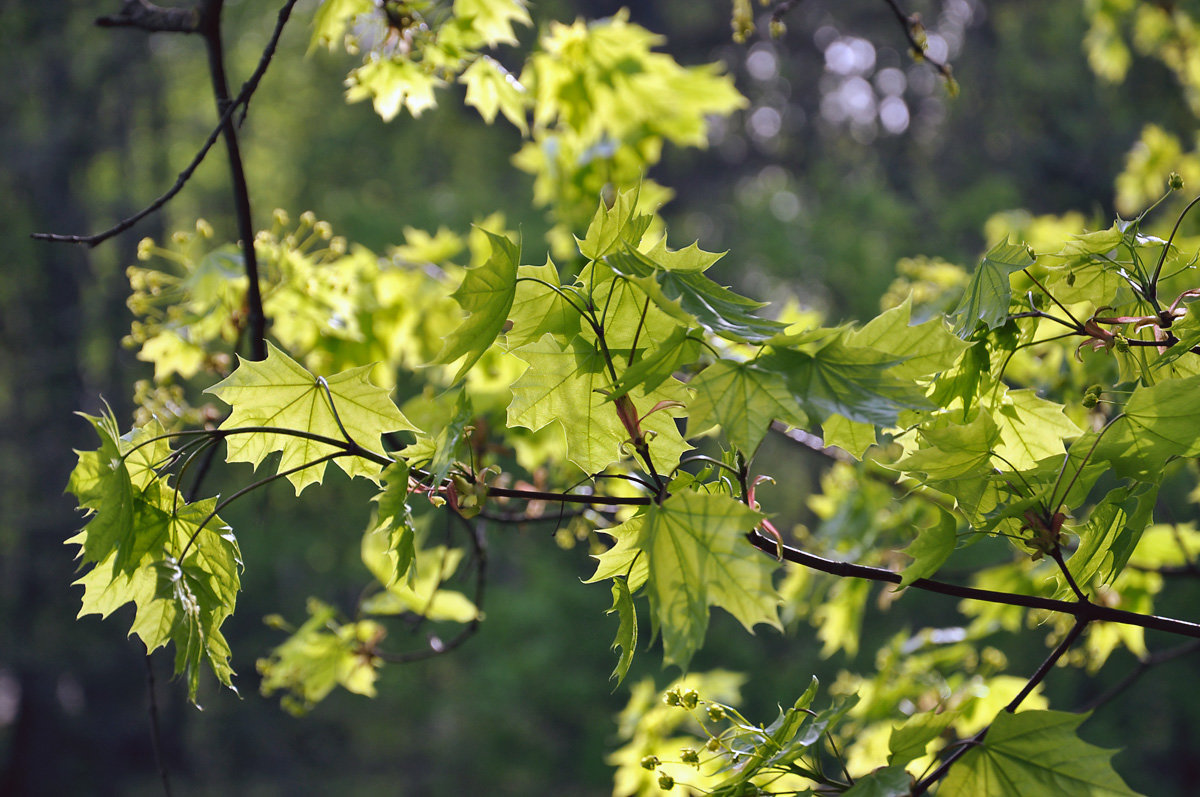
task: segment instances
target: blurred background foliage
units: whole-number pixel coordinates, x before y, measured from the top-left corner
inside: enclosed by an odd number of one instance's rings
[[[750,105],[718,126],[706,150],[668,148],[650,176],[676,193],[664,211],[676,246],[696,238],[705,249],[732,251],[713,273],[753,296],[793,299],[834,319],[869,318],[898,276],[928,274],[940,259],[968,267],[998,234],[1027,230],[1039,214],[1076,212],[1093,230],[1145,204],[1172,169],[1197,187],[1195,78],[1185,29],[1156,25],[1158,3],[937,0],[905,3],[924,17],[932,55],[951,61],[962,91],[951,99],[933,69],[908,58],[902,31],[882,1],[806,0],[789,13],[784,37],[731,41],[728,3],[658,0],[631,5],[630,19],[668,37],[667,50],[685,65],[723,61]],[[117,344],[129,329],[124,272],[142,236],[164,237],[204,216],[224,240],[234,237],[223,158],[215,152],[167,210],[93,250],[30,241],[30,231],[89,233],[129,214],[169,185],[215,121],[203,52],[192,38],[93,28],[93,18],[116,10],[117,2],[4,2],[5,42],[0,58],[0,257],[0,670],[0,794],[160,794],[146,712],[148,672],[136,642],[121,643],[93,617],[77,623],[78,597],[65,540],[79,525],[70,500],[60,496],[77,447],[89,444],[91,431],[73,411],[97,412],[101,395],[126,419],[132,408],[122,386],[150,370]],[[201,714],[185,704],[182,688],[157,684],[165,756],[178,794],[608,794],[613,783],[603,755],[618,745],[613,717],[628,698],[603,687],[612,663],[606,640],[581,615],[604,623],[607,589],[578,583],[591,572],[585,546],[568,547],[551,525],[495,532],[486,622],[480,635],[454,655],[384,671],[375,701],[338,691],[302,721],[258,695],[254,659],[280,640],[259,618],[272,611],[298,620],[310,593],[352,605],[363,574],[354,541],[366,522],[361,486],[333,480],[299,506],[269,491],[228,513],[248,561],[241,610],[228,626],[243,699],[212,692]],[[312,2],[303,2],[251,107],[242,133],[257,224],[268,228],[271,209],[311,210],[348,238],[378,251],[403,242],[405,228],[458,230],[498,209],[528,242],[541,241],[551,222],[531,205],[532,179],[510,164],[522,141],[509,125],[486,126],[449,91],[435,111],[382,123],[366,103],[345,105],[342,84],[352,58],[307,50]],[[1156,794],[1186,794],[1195,782],[1200,699],[1179,686],[1195,677],[1196,662],[1185,659],[1166,665],[1084,729],[1088,740],[1111,747],[1138,741],[1116,764],[1132,783],[1154,783]],[[747,636],[722,616],[693,668],[723,667],[757,674],[743,686],[747,716],[770,715],[773,701],[800,691],[815,671],[825,684],[874,664],[843,651],[823,660],[813,634]],[[758,460],[782,485],[771,498],[782,522],[819,522],[804,502],[826,464],[774,440]],[[949,601],[917,594],[881,613],[888,597],[873,586],[859,651],[872,651],[911,625],[959,622]],[[278,11],[273,3],[227,0],[226,23],[234,85],[252,70]],[[1065,708],[1083,703],[1133,664],[1123,652],[1099,679],[1050,679],[1051,704]],[[536,25],[616,14],[617,2],[545,0],[530,7]],[[1029,672],[1045,653],[1037,633],[1008,646],[1009,672]],[[1162,614],[1188,617],[1198,589],[1173,586],[1157,607]],[[632,676],[669,680],[647,655]]]

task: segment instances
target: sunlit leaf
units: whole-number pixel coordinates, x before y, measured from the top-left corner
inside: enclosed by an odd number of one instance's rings
[[[1068,797],[1089,797],[1134,795],[1109,763],[1114,752],[1083,742],[1075,731],[1087,716],[1055,711],[1026,711],[1019,713],[1002,711],[996,718],[982,743],[974,746],[956,763],[940,787],[939,793],[977,795],[981,797],[1018,797],[1036,794],[1053,794]]]
[[[358,447],[384,457],[380,439],[384,433],[401,430],[418,431],[398,410],[385,391],[367,381],[371,366],[360,367],[329,377],[324,383],[269,342],[267,360],[260,362],[243,359],[232,375],[206,390],[234,408],[220,428],[226,430],[241,427],[274,427],[343,440],[342,428]],[[343,449],[331,444],[279,432],[261,431],[250,434],[234,434],[226,438],[228,462],[245,461],[257,466],[272,452],[282,452],[277,471],[281,472],[307,464]],[[336,458],[339,466],[350,475],[376,476],[381,467],[357,456]],[[288,475],[298,494],[308,485],[322,481],[326,462]]]

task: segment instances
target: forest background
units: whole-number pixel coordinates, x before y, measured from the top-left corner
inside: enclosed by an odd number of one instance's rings
[[[1090,22],[1078,2],[914,2],[954,68],[962,93],[951,99],[929,65],[911,64],[901,30],[883,2],[804,2],[791,11],[784,37],[731,41],[727,3],[635,3],[630,19],[667,36],[669,52],[684,64],[723,61],[750,105],[716,129],[707,150],[669,150],[652,177],[677,193],[663,213],[678,238],[739,255],[717,278],[752,296],[792,297],[837,319],[869,318],[902,270],[922,255],[970,266],[1001,229],[1046,213],[1080,212],[1092,230],[1107,227],[1121,200],[1116,180],[1149,122],[1190,145],[1196,121],[1173,72],[1157,58],[1135,58],[1120,83],[1098,78],[1085,47]],[[92,231],[129,214],[168,185],[214,122],[203,51],[186,38],[96,29],[92,20],[115,9],[99,2],[50,4],[6,1],[0,91],[0,563],[0,793],[155,794],[161,789],[151,750],[143,651],[93,618],[78,622],[71,556],[62,543],[80,524],[71,500],[61,495],[77,449],[90,446],[92,431],[72,413],[98,410],[103,395],[124,422],[132,411],[124,386],[150,369],[114,345],[130,330],[125,272],[143,235],[160,239],[202,217],[232,239],[223,164],[211,158],[167,209],[109,244],[92,250],[33,242],[28,233]],[[260,619],[271,610],[299,617],[309,594],[353,596],[362,569],[354,546],[335,545],[345,496],[363,491],[344,481],[299,505],[261,494],[234,513],[246,559],[271,564],[246,571],[240,612],[226,628],[242,660],[242,699],[215,693],[198,714],[166,680],[170,660],[154,656],[164,756],[182,793],[608,794],[613,780],[602,754],[616,747],[614,717],[627,698],[603,687],[613,663],[606,644],[575,618],[604,614],[608,590],[576,583],[591,573],[586,545],[564,550],[546,530],[515,531],[495,552],[487,623],[477,638],[451,656],[385,671],[375,701],[340,692],[299,721],[254,689],[253,660],[280,640]],[[381,123],[367,104],[345,105],[342,82],[349,61],[323,52],[305,57],[309,32],[300,24],[286,32],[244,131],[249,180],[261,225],[273,207],[313,211],[351,239],[378,250],[399,242],[405,228],[460,230],[497,207],[532,240],[546,231],[545,217],[530,205],[531,181],[509,164],[518,135],[448,101],[420,118]],[[1084,727],[1085,739],[1105,747],[1138,746],[1115,760],[1127,780],[1179,795],[1200,777],[1187,753],[1197,748],[1200,699],[1186,688],[1200,665],[1194,656],[1164,665]],[[801,687],[815,671],[826,684],[856,661],[843,651],[823,660],[820,643],[763,632],[749,638],[724,616],[693,666],[753,670],[768,661],[772,684],[747,683],[744,704],[768,714],[783,682]],[[777,515],[813,523],[805,498],[827,463],[776,441]],[[226,16],[235,81],[252,71],[277,9],[259,2],[229,2]],[[900,612],[948,612],[938,601],[912,600],[866,617],[860,658],[904,624]],[[531,8],[537,23],[616,13],[619,3],[546,1]],[[1112,667],[1080,693],[1055,694],[1065,705],[1081,704],[1134,665],[1131,655],[1117,653]],[[1008,651],[1012,672],[1033,670],[1046,651],[1033,633]],[[1182,582],[1158,611],[1197,605],[1198,587]],[[1152,166],[1164,175],[1184,162],[1166,147]],[[666,675],[645,655],[630,678]]]

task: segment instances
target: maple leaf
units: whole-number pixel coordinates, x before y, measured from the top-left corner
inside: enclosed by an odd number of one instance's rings
[[[365,451],[385,457],[379,437],[391,431],[418,431],[395,406],[385,390],[370,383],[367,376],[373,366],[354,368],[322,381],[268,341],[268,358],[260,362],[241,359],[238,367],[230,376],[206,390],[233,407],[233,413],[218,427],[224,431],[241,427],[272,427],[342,440],[348,439]],[[326,462],[319,462],[311,467],[302,467],[345,448],[281,432],[262,431],[251,434],[233,434],[226,438],[228,462],[246,461],[257,467],[271,452],[282,452],[277,472],[301,468],[288,476],[298,496],[307,485],[322,481]],[[344,456],[335,461],[349,475],[376,478],[381,466],[359,456]]]
[[[938,792],[948,794],[969,794],[981,797],[1013,797],[1017,795],[1052,794],[1068,797],[1120,797],[1136,795],[1112,768],[1110,761],[1113,752],[1087,743],[1078,737],[1076,730],[1087,716],[1055,711],[1042,710],[1017,713],[1002,711],[996,718],[983,741],[970,749],[951,770]]]
[[[708,626],[708,606],[719,606],[737,618],[749,631],[760,622],[782,629],[776,612],[780,599],[771,582],[776,564],[747,543],[745,535],[763,519],[763,515],[726,495],[684,492],[648,509],[636,541],[648,560],[647,590],[653,614],[663,637],[664,661],[684,669],[703,641]]]
[[[470,314],[458,328],[445,339],[444,345],[435,362],[446,364],[466,356],[454,379],[461,379],[480,358],[502,330],[516,295],[519,253],[518,247],[506,237],[486,230],[480,230],[486,235],[491,247],[491,257],[482,265],[468,270],[461,285],[453,295],[462,308]]]
[[[788,390],[783,376],[745,363],[718,360],[690,381],[689,387],[696,391],[690,406],[689,430],[698,432],[714,424],[720,425],[730,443],[749,455],[755,451],[775,418],[794,427],[806,424],[805,416]]]
[[[558,423],[566,434],[568,458],[588,474],[596,473],[624,457],[620,445],[630,437],[612,404],[605,396],[611,389],[611,382],[605,370],[602,355],[591,345],[578,336],[563,347],[548,333],[535,343],[515,349],[512,353],[531,365],[512,387],[513,399],[508,408],[508,423],[536,431],[551,423]],[[642,418],[641,429],[655,433],[647,445],[659,470],[670,470],[689,447],[678,432],[670,410],[661,410]],[[687,398],[683,386],[673,381],[648,394],[637,388],[628,393],[635,407],[644,413],[665,400],[677,402]]]

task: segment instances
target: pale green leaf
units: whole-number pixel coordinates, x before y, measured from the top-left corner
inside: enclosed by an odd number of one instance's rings
[[[925,578],[934,574],[954,550],[957,539],[956,535],[957,521],[949,512],[938,509],[939,519],[934,525],[921,529],[917,537],[903,552],[915,560],[901,572],[902,578],[896,589],[900,589],[920,578]]]
[[[356,16],[369,13],[375,10],[376,6],[373,0],[323,0],[314,16],[313,25],[314,29],[309,51],[322,47],[332,50],[337,46]]]
[[[619,627],[612,649],[620,649],[620,656],[611,677],[616,679],[619,686],[627,674],[636,650],[638,634],[637,617],[629,585],[624,577],[614,577],[612,586],[613,606],[606,612],[610,614],[617,612],[619,619]]]
[[[526,91],[512,74],[491,57],[485,55],[475,60],[462,74],[458,80],[466,86],[465,104],[475,107],[490,125],[499,111],[524,134],[528,133],[526,114]]]
[[[636,542],[648,558],[649,572],[646,589],[664,643],[664,661],[684,669],[703,641],[708,623],[708,606],[725,608],[750,631],[757,622],[780,628],[777,612],[780,599],[772,584],[772,574],[778,564],[749,544],[744,536],[762,520],[762,515],[726,495],[687,492],[673,495],[661,504],[649,507]]]
[[[873,349],[899,360],[890,370],[891,375],[901,379],[911,379],[947,370],[970,345],[951,333],[941,318],[937,317],[917,325],[910,325],[912,300],[910,295],[903,303],[878,315],[861,329],[848,333],[844,339],[847,346]]]
[[[233,407],[231,415],[219,426],[223,431],[243,427],[272,427],[343,440],[342,427],[358,447],[382,457],[381,436],[389,431],[417,431],[389,399],[387,391],[367,381],[372,366],[359,367],[325,379],[332,405],[321,381],[269,342],[268,358],[261,362],[242,359],[233,374],[206,390]],[[307,485],[322,481],[326,462],[310,467],[301,467],[343,449],[331,444],[279,432],[260,432],[232,434],[226,438],[228,462],[248,461],[257,467],[271,452],[282,452],[277,471],[303,468],[288,476],[298,495]],[[374,478],[381,466],[357,456],[337,457],[338,465],[351,476],[361,475]]]
[[[783,323],[753,315],[753,311],[765,304],[744,297],[716,283],[698,271],[669,270],[658,266],[644,254],[630,247],[613,251],[605,260],[613,270],[637,284],[659,309],[688,325],[697,323],[714,333],[733,341],[759,343],[770,339],[786,327]]]
[[[884,426],[894,425],[900,413],[905,409],[926,410],[935,407],[924,395],[924,391],[910,380],[900,380],[890,370],[899,363],[897,359],[872,349],[847,346],[835,337],[813,354],[792,349],[776,349],[756,362],[762,367],[783,374],[789,389],[805,412],[812,418],[822,422],[831,415],[840,415],[849,420]]]
[[[444,583],[453,577],[460,565],[463,555],[463,550],[437,546],[432,548],[417,550],[412,563],[413,576],[411,581],[390,583],[384,592],[376,593],[363,601],[362,610],[371,614],[388,615],[411,613],[433,621],[467,623],[480,618],[479,610],[472,601],[460,592],[445,588]],[[380,584],[386,584],[394,572],[378,536],[368,535],[363,540],[362,559]]]
[[[509,347],[516,347],[536,341],[549,332],[564,341],[580,333],[581,314],[555,288],[561,289],[558,271],[552,262],[548,260],[545,264],[538,266],[518,266],[516,289],[509,316],[512,326],[505,335]]]
[[[519,253],[518,247],[505,236],[483,230],[491,246],[491,256],[483,265],[468,270],[461,285],[452,296],[469,315],[457,329],[447,337],[441,351],[433,362],[448,364],[465,357],[455,379],[461,379],[479,359],[503,329],[516,294]]]
[[[371,98],[376,113],[386,121],[392,121],[402,108],[406,108],[414,117],[418,117],[426,110],[436,105],[434,91],[443,82],[406,58],[382,58],[373,55],[361,66],[352,71],[347,78],[347,101],[355,102]]]
[[[877,436],[876,427],[872,424],[853,421],[836,414],[828,417],[821,424],[822,437],[825,445],[838,447],[860,460],[868,449],[877,442]]]
[[[1172,457],[1194,457],[1200,454],[1200,380],[1200,376],[1162,381],[1151,387],[1138,386],[1124,408],[1123,417],[1113,422],[1096,446],[1093,458],[1110,462],[1118,476],[1154,481],[1160,478],[1163,465]],[[1079,438],[1071,450],[1087,451],[1095,441],[1095,433],[1090,433]]]
[[[1033,468],[1037,462],[1048,457],[1061,457],[1065,452],[1064,438],[1075,438],[1082,434],[1082,430],[1062,413],[1065,408],[1060,404],[1040,398],[1033,389],[1009,391],[992,413],[1000,433],[994,451],[1010,469],[1021,470]]]
[[[580,253],[586,258],[595,261],[622,247],[635,248],[650,225],[652,217],[637,212],[639,192],[636,188],[619,192],[611,208],[602,201],[594,215],[583,239],[576,238]]]
[[[630,438],[617,413],[615,405],[605,397],[612,387],[601,354],[579,336],[563,347],[548,333],[538,342],[516,349],[512,353],[531,365],[512,387],[513,399],[508,408],[508,423],[536,431],[551,423],[559,424],[566,434],[568,458],[588,474],[596,473],[625,456],[621,444]],[[647,441],[658,470],[665,471],[672,469],[688,446],[680,435],[673,419],[679,410],[671,408],[644,415],[662,401],[684,401],[686,394],[681,384],[673,381],[648,394],[637,388],[628,394],[639,415],[645,416],[641,423],[643,432],[655,432]]]
[[[695,393],[689,405],[689,430],[697,432],[719,423],[729,443],[751,456],[769,429],[773,419],[792,426],[803,426],[807,421],[780,375],[749,364],[722,359],[711,364],[689,382],[689,386]]]
[[[989,413],[979,411],[968,423],[957,423],[945,416],[920,430],[921,437],[930,445],[913,452],[890,466],[902,471],[923,473],[935,481],[961,478],[967,476],[980,476],[990,472],[993,447],[999,436],[999,428]]]
[[[1025,797],[1044,794],[1065,797],[1124,797],[1136,795],[1113,769],[1109,762],[1114,752],[1083,742],[1075,731],[1087,716],[1055,711],[1028,711],[1017,713],[1002,711],[996,718],[983,741],[972,748],[953,766],[937,793],[947,795],[972,795],[976,797]]]
[[[454,0],[453,11],[456,18],[469,20],[471,26],[483,39],[485,44],[490,47],[501,43],[513,45],[519,44],[513,29],[514,22],[527,26],[532,24],[524,0]]]
[[[969,282],[961,301],[952,315],[957,319],[955,330],[961,338],[967,338],[974,330],[980,320],[991,330],[999,326],[1007,319],[1011,297],[1010,275],[1029,266],[1034,262],[1027,247],[1022,243],[1014,244],[1006,241],[993,247],[985,256]]]

